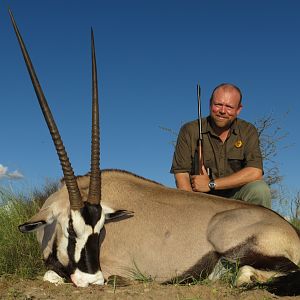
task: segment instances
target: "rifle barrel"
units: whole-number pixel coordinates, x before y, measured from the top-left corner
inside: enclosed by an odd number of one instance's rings
[[[200,96],[201,92],[200,84],[198,82],[197,87],[197,92],[198,108],[198,116],[199,138],[199,142],[203,141],[202,140],[202,123],[201,118],[202,120],[201,109],[201,100]]]

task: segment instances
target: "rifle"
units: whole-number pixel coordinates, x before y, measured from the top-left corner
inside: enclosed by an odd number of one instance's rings
[[[202,127],[202,123],[201,104],[201,100],[200,96],[201,92],[200,84],[198,82],[197,87],[197,91],[198,109],[198,125],[199,131],[198,150],[198,162],[199,174],[202,175],[203,175],[202,166],[204,165],[203,152],[203,144]],[[207,173],[209,177],[210,175],[210,170],[211,169],[207,168]]]

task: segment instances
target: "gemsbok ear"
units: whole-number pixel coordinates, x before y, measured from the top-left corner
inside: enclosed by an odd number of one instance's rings
[[[134,212],[125,210],[118,210],[114,212],[111,212],[105,213],[105,217],[106,223],[114,221],[119,221],[130,218],[134,216]]]
[[[59,201],[61,195],[66,194],[66,190],[60,190],[49,196],[49,197],[45,202],[42,209],[41,209],[34,215],[29,219],[27,219],[24,223],[19,225],[18,227],[21,232],[24,233],[36,231],[40,229],[45,226],[49,225],[56,221],[58,217],[62,218],[64,215],[68,215],[68,211],[69,207],[68,208],[69,201],[68,203],[67,197],[61,199],[65,199],[65,201]],[[65,214],[61,212],[64,208],[66,210]]]
[[[23,233],[32,232],[38,229],[47,224],[47,222],[45,221],[38,221],[40,222],[25,223],[18,226],[19,230]]]

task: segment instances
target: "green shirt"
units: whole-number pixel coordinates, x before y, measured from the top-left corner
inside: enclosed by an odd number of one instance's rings
[[[245,167],[254,167],[263,170],[262,157],[259,144],[258,134],[255,126],[241,119],[237,119],[232,123],[228,137],[224,143],[221,140],[216,134],[210,124],[210,117],[202,119],[203,153],[205,167],[210,169],[214,179],[227,176],[240,170]],[[171,169],[170,173],[188,173],[192,175],[198,174],[198,142],[199,136],[198,119],[183,125],[178,136]]]

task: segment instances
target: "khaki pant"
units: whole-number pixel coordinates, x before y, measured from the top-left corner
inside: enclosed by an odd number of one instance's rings
[[[258,180],[247,184],[243,186],[237,191],[236,191],[232,197],[233,199],[242,200],[246,201],[250,203],[257,204],[270,208],[271,208],[271,194],[269,186],[262,180]]]

